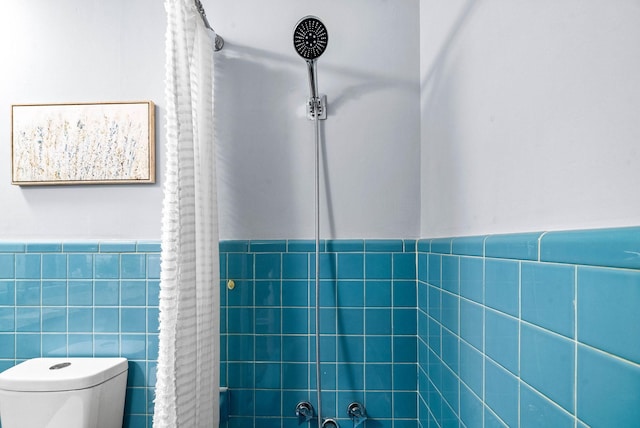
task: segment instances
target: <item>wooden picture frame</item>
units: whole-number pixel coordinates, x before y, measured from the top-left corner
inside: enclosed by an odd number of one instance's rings
[[[155,107],[152,101],[130,102],[76,103],[54,104],[12,104],[12,185],[102,184],[155,183]]]

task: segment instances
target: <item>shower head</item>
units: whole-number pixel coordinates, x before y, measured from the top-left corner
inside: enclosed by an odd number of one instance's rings
[[[313,61],[322,55],[326,48],[328,43],[328,34],[325,26],[316,16],[306,16],[299,20],[294,29],[293,41],[294,47],[298,54],[307,61]]]
[[[316,62],[317,58],[323,54],[328,44],[328,35],[326,27],[317,17],[308,15],[299,20],[294,29],[293,40],[293,46],[297,53],[306,61],[309,77],[310,96],[309,103],[309,114],[316,118],[320,116],[324,119],[327,115],[322,113],[324,110],[323,104],[318,96]]]

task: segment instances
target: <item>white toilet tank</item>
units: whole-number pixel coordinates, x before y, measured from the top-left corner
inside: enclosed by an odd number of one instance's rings
[[[122,428],[123,416],[128,367],[127,360],[123,358],[36,358],[21,363],[0,373],[0,420],[2,428]]]

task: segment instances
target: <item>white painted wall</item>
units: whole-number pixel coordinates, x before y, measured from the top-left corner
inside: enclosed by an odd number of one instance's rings
[[[162,3],[155,0],[117,1],[85,0],[9,0],[0,5],[0,117],[0,240],[107,239],[158,239],[160,235],[160,218],[162,190],[160,185],[118,185],[31,187],[12,186],[10,164],[11,104],[151,100],[159,104],[157,111],[158,129],[158,172],[160,177],[164,166],[163,146],[164,48],[165,14]]]
[[[550,1],[516,2],[505,0],[421,0],[421,137],[422,141],[421,236],[432,237],[523,231],[625,226],[640,224],[640,77],[640,4],[637,0]]]
[[[226,40],[225,49],[217,55],[216,111],[218,124],[220,229],[222,239],[312,238],[314,233],[314,198],[313,123],[303,118],[302,109],[308,95],[306,64],[292,49],[292,30],[298,19],[307,14],[317,14],[326,24],[330,34],[329,47],[318,63],[320,91],[328,96],[329,119],[323,123],[322,238],[380,238],[417,237],[420,221],[419,15],[419,0],[366,0],[302,2],[298,0],[204,0],[210,22]],[[3,66],[0,70],[0,98],[5,114],[0,114],[0,135],[5,136],[0,152],[0,239],[159,239],[162,194],[161,181],[164,164],[164,46],[165,14],[161,0],[114,1],[86,0],[11,0],[0,5],[0,50]],[[24,188],[10,185],[9,110],[12,103],[126,100],[150,99],[157,103],[158,185],[88,186]]]
[[[416,237],[419,230],[420,135],[419,96],[419,0],[325,0],[313,2],[294,0],[210,0],[205,3],[212,26],[225,37],[226,45],[217,58],[216,103],[219,153],[220,217],[223,238],[312,238],[314,234],[314,125],[304,117],[304,105],[309,95],[306,65],[293,49],[293,29],[298,20],[308,14],[319,16],[329,31],[329,46],[318,61],[319,91],[327,94],[329,118],[321,123],[323,130],[321,210],[321,234],[323,238],[369,238]]]

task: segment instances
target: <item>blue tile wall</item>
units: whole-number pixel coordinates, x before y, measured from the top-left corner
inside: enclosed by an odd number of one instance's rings
[[[417,337],[416,240],[332,240],[320,242],[320,342],[323,415],[337,419],[342,426],[351,426],[346,411],[348,404],[356,400],[364,404],[370,418],[366,426],[385,428],[417,428]],[[235,288],[222,287],[222,336],[223,348],[221,375],[223,382],[231,391],[228,427],[298,427],[295,409],[297,402],[308,400],[316,406],[315,353],[315,245],[313,241],[292,240],[288,241],[223,241],[220,246],[222,284],[233,279]],[[449,318],[454,322],[458,302],[454,298]]]
[[[350,427],[345,408],[352,400],[364,403],[371,419],[364,426],[385,428],[469,426],[499,427],[632,426],[640,417],[640,319],[636,308],[640,306],[639,228],[410,240],[337,240],[320,242],[320,317],[323,399],[323,413]],[[119,241],[115,242],[0,243],[0,371],[25,359],[40,356],[125,356],[131,361],[124,425],[129,428],[151,427],[157,348],[160,247],[158,242]],[[315,241],[276,240],[272,241],[221,241],[221,383],[230,388],[227,427],[296,427],[295,406],[301,400],[315,401]],[[233,291],[225,286],[228,280],[236,282]]]
[[[150,428],[157,355],[158,301],[160,270],[160,245],[156,242],[128,242],[0,243],[0,370],[6,369],[26,359],[37,357],[76,357],[87,356],[104,357],[121,356],[129,359],[129,373],[125,411],[125,428]]]
[[[635,426],[640,418],[640,273],[640,228],[622,228],[420,240],[417,245],[418,315],[418,419],[421,427],[446,426],[594,427]],[[456,300],[458,304],[458,324],[454,321]],[[457,343],[458,357],[451,356]]]

